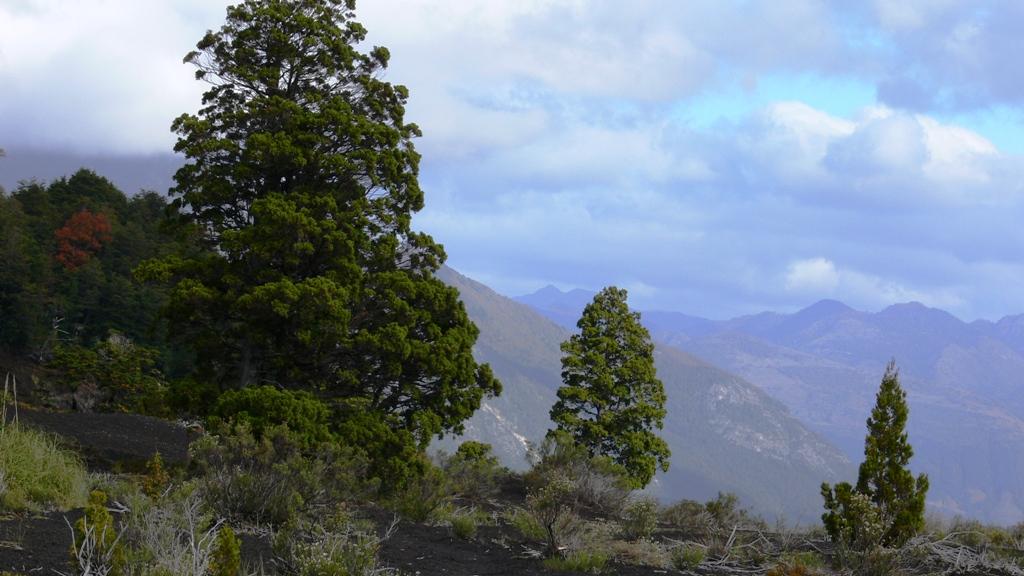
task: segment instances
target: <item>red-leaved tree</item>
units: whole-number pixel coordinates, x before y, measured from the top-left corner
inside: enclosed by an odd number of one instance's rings
[[[86,209],[83,209],[68,219],[64,226],[55,232],[58,247],[54,258],[68,270],[74,270],[85,264],[107,243],[112,239],[110,222],[103,213],[94,213]]]

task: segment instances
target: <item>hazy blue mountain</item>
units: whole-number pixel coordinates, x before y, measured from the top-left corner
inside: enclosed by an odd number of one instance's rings
[[[781,403],[742,379],[671,346],[657,346],[655,363],[668,395],[668,415],[663,433],[672,450],[671,471],[657,476],[655,490],[666,501],[682,498],[709,499],[719,491],[733,491],[747,504],[770,516],[785,515],[790,521],[817,522],[821,515],[820,482],[852,477],[854,469],[841,452],[797,421]],[[551,425],[548,416],[560,379],[560,345],[571,333],[527,306],[503,296],[445,267],[438,275],[459,290],[468,312],[481,331],[475,352],[479,360],[489,362],[505,386],[503,395],[488,402],[468,423],[466,436],[492,443],[508,466],[525,467],[526,441],[541,439]]]
[[[1024,519],[1024,314],[997,321],[965,323],[949,313],[917,303],[896,304],[876,313],[859,312],[837,301],[825,300],[790,315],[769,312],[723,321],[713,321],[671,312],[644,312],[642,317],[656,341],[675,346],[746,379],[783,403],[801,421],[839,447],[856,463],[862,458],[865,423],[887,360],[896,358],[911,408],[908,430],[916,454],[911,466],[932,476],[929,509],[949,514],[960,514],[994,522],[1013,523]],[[548,293],[549,307],[558,306],[554,293]]]
[[[595,296],[596,292],[579,289],[575,289],[564,292],[551,284],[533,293],[515,298],[518,301],[541,311],[547,317],[563,327],[574,328],[584,308]]]

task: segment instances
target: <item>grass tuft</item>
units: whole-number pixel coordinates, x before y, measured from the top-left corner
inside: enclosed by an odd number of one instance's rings
[[[64,510],[83,506],[87,500],[89,485],[89,477],[80,459],[72,452],[62,447],[55,436],[30,428],[15,424],[0,425],[0,475],[3,479],[0,495],[0,509],[14,511],[53,508]]]

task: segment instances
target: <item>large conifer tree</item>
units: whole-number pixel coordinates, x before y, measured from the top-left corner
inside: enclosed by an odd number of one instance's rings
[[[562,377],[564,385],[558,390],[558,400],[551,410],[551,417],[558,429],[566,431],[593,456],[606,456],[623,468],[630,482],[637,487],[647,486],[658,468],[668,470],[670,453],[668,446],[654,431],[663,427],[666,396],[662,382],[656,376],[653,354],[654,348],[647,330],[641,325],[639,314],[628,309],[626,290],[608,286],[600,292],[585,308],[577,325],[579,332],[562,344]]]
[[[198,113],[181,115],[171,126],[179,138],[175,149],[188,160],[176,175],[172,196],[201,236],[205,250],[148,266],[141,274],[168,279],[173,284],[168,311],[173,333],[191,343],[198,356],[198,378],[228,389],[263,384],[314,391],[337,407],[359,415],[376,414],[385,427],[410,433],[421,447],[434,435],[459,430],[484,397],[501,391],[488,366],[475,363],[471,350],[478,334],[454,290],[433,276],[446,257],[441,247],[428,236],[411,230],[411,216],[424,205],[418,179],[419,156],[411,141],[420,131],[405,119],[406,88],[380,79],[390,57],[386,48],[358,49],[367,32],[354,18],[354,0],[247,0],[228,9],[225,25],[206,34],[185,60],[197,67],[196,77],[211,84]]]
[[[863,518],[853,518],[854,513],[859,507],[853,500],[857,495],[873,503],[872,519],[880,524],[877,528],[879,543],[887,545],[900,545],[923,527],[926,495],[930,484],[927,475],[921,474],[915,478],[907,466],[914,453],[905,430],[908,417],[906,395],[899,382],[899,373],[893,361],[887,365],[876,399],[876,403],[867,422],[868,432],[865,441],[865,458],[860,467],[856,486],[852,487],[847,483],[838,484],[834,490],[827,484],[822,485],[827,512],[822,516],[827,529],[834,539],[857,539],[865,530]]]

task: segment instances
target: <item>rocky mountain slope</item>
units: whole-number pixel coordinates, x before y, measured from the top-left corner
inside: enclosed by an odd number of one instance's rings
[[[658,476],[653,490],[664,500],[712,498],[718,491],[734,491],[744,503],[771,517],[782,515],[792,522],[815,523],[821,515],[820,482],[850,477],[854,469],[840,451],[794,419],[783,405],[749,383],[671,346],[659,346],[656,352],[657,369],[668,394],[668,415],[663,433],[672,450],[671,471]],[[469,313],[481,331],[476,350],[479,360],[489,362],[505,386],[501,397],[488,401],[467,426],[466,437],[493,443],[507,465],[519,468],[526,466],[527,442],[540,440],[551,425],[547,415],[560,382],[560,345],[571,333],[531,309],[447,268],[439,273],[446,282],[458,288]]]

